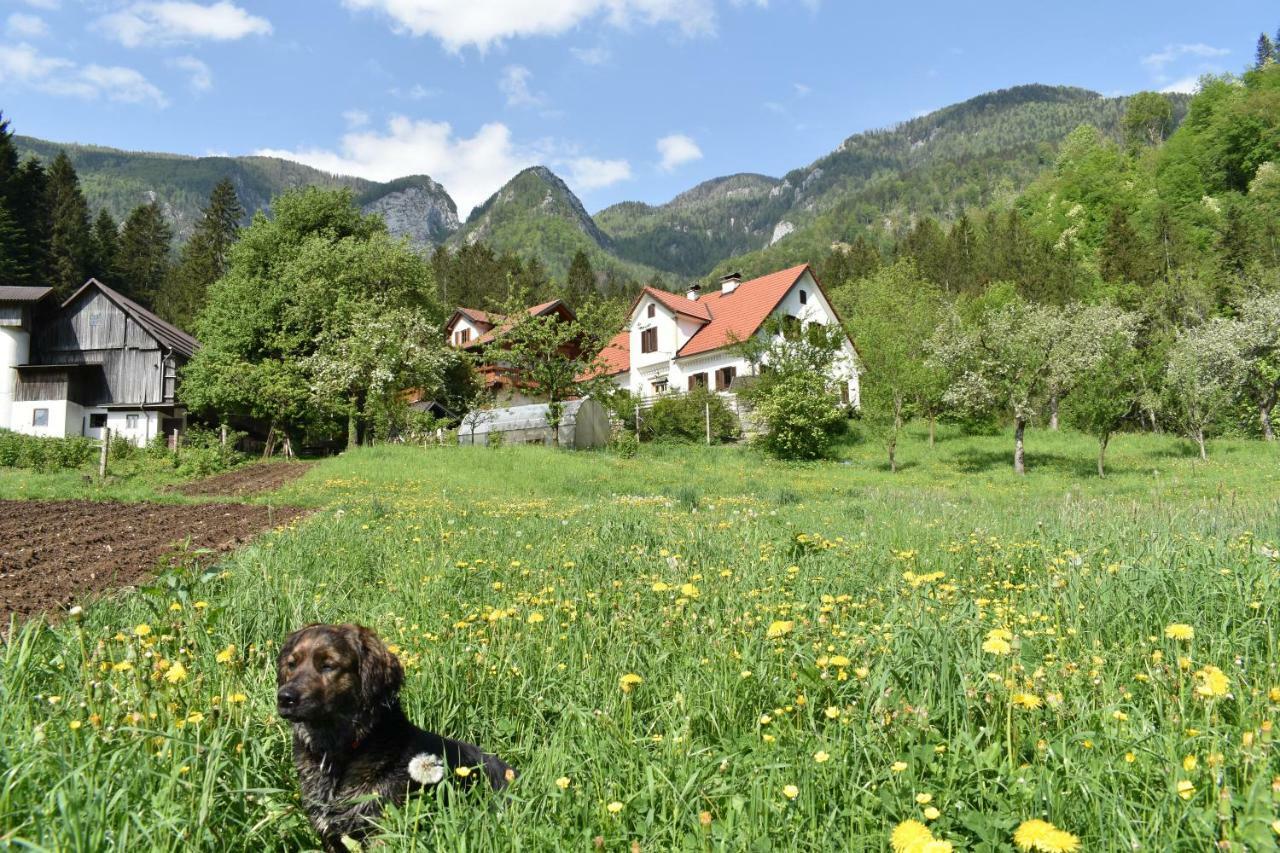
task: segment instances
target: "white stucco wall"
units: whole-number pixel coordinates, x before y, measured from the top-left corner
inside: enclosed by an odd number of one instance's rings
[[[16,366],[27,362],[29,355],[30,334],[18,327],[0,327],[0,427],[9,427],[13,422],[13,407],[17,377]]]
[[[11,406],[10,425],[13,431],[35,436],[52,437],[79,436],[81,432],[84,410],[80,405],[64,400],[52,400],[48,401],[15,401]],[[34,426],[34,414],[37,409],[46,409],[48,413],[46,426]]]
[[[460,315],[458,319],[453,325],[449,335],[449,343],[453,345],[457,346],[456,339],[457,333],[462,330],[467,330],[471,333],[467,343],[472,343],[484,333],[484,329],[474,323],[464,315]]]

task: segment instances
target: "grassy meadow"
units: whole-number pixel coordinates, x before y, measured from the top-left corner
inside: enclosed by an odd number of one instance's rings
[[[534,448],[368,448],[323,462],[269,500],[318,507],[309,519],[266,535],[210,570],[175,570],[148,589],[86,604],[83,618],[18,626],[0,648],[0,846],[56,850],[295,850],[316,844],[299,806],[287,730],[274,713],[274,655],[285,633],[309,621],[362,621],[393,643],[408,671],[403,704],[418,723],[498,752],[522,772],[500,809],[425,796],[386,816],[387,849],[512,850],[886,850],[896,826],[913,819],[956,850],[1014,850],[1017,826],[1038,817],[1077,837],[1082,850],[1271,850],[1280,836],[1280,764],[1271,723],[1280,715],[1280,448],[1249,441],[1214,441],[1206,463],[1186,443],[1162,436],[1119,436],[1109,454],[1110,477],[1095,476],[1093,441],[1070,433],[1029,432],[1027,478],[1010,471],[1011,434],[971,437],[944,431],[933,449],[914,431],[899,451],[905,470],[890,475],[876,446],[850,444],[841,463],[771,463],[750,449],[644,446],[635,458]],[[81,479],[12,471],[0,477],[0,496],[77,496]],[[1035,850],[1074,849],[1063,835],[1048,835]],[[122,497],[147,498],[147,484],[118,484]]]

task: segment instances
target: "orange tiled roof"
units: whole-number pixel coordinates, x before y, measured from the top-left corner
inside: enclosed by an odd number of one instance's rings
[[[491,327],[463,346],[466,350],[487,344],[513,327],[514,323],[509,317],[466,307],[458,307],[454,314],[462,314],[472,320]],[[532,316],[540,316],[561,305],[563,301],[555,299],[526,309],[528,314]]]
[[[630,367],[630,334],[629,330],[624,330],[613,337],[604,347],[598,357],[601,369],[590,374],[594,376],[607,376],[628,371]]]
[[[704,321],[702,326],[681,348],[674,357],[681,358],[722,348],[738,340],[745,340],[756,332],[810,265],[804,264],[743,282],[729,296],[718,290],[693,301],[681,295],[646,287],[631,308],[647,293],[671,310]],[[629,331],[623,331],[613,338],[599,356],[604,365],[601,375],[612,375],[630,370],[630,346]]]

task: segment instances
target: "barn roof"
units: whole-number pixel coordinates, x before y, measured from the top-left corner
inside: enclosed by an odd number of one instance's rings
[[[0,286],[0,302],[19,303],[33,303],[38,302],[53,292],[51,287],[1,286]]]
[[[150,311],[94,278],[92,278],[62,303],[63,309],[71,304],[87,289],[92,287],[96,288],[163,345],[188,358],[192,357],[199,346],[199,342],[186,332],[162,319]]]

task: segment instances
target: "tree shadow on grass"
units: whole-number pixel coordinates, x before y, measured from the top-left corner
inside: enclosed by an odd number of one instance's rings
[[[1091,457],[1069,456],[1053,453],[1028,451],[1025,455],[1025,463],[1028,473],[1045,471],[1077,477],[1096,477],[1096,460]],[[953,457],[955,465],[962,473],[971,474],[984,473],[1003,468],[1012,471],[1013,463],[1013,452],[1011,447],[1008,451],[988,451],[968,449],[959,452]]]

